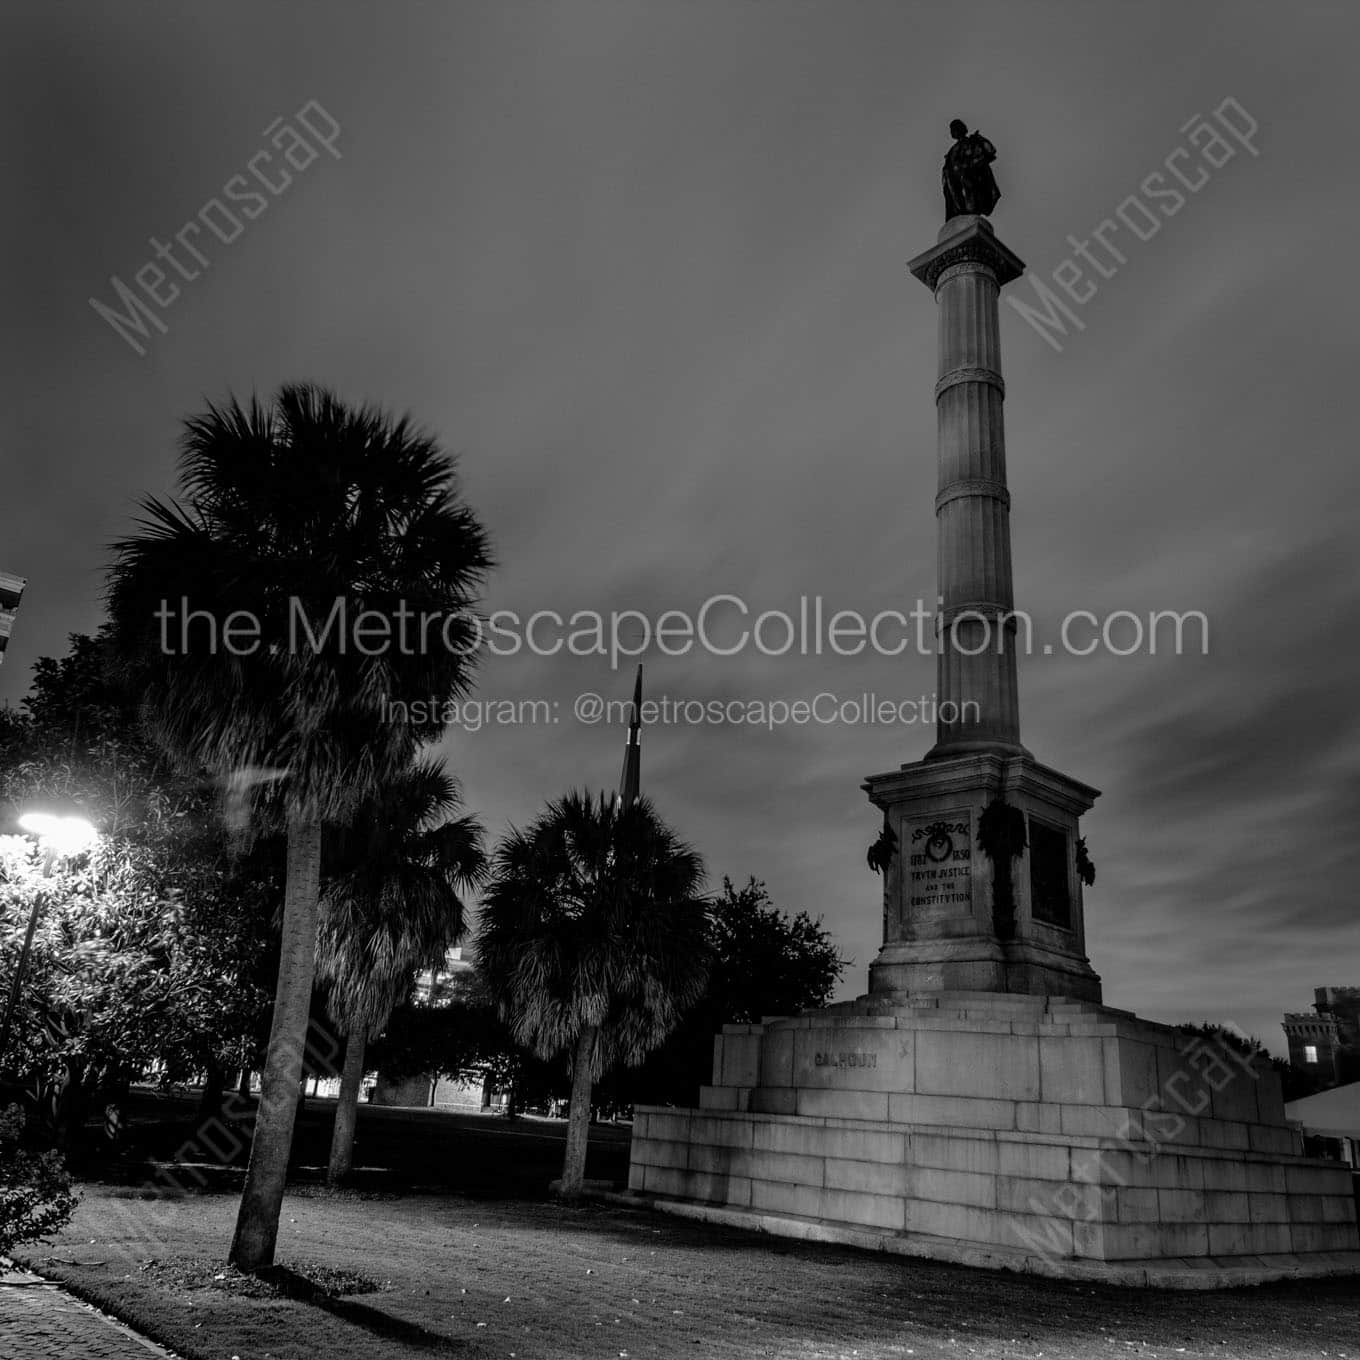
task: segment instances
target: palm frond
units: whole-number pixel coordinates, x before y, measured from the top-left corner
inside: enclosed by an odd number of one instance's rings
[[[554,802],[525,831],[512,831],[498,847],[480,918],[477,960],[518,1042],[547,1058],[569,1049],[585,1025],[600,1028],[595,1075],[618,1061],[636,1064],[665,1038],[702,993],[709,966],[702,864],[696,853],[673,834],[645,798],[626,810],[611,801],[574,792]]]
[[[345,817],[387,771],[404,766],[418,748],[441,732],[440,703],[410,704],[465,694],[472,680],[470,615],[492,560],[485,532],[459,495],[455,465],[432,437],[372,406],[351,406],[321,387],[292,383],[267,402],[212,404],[186,422],[180,453],[180,501],[146,500],[135,533],[115,543],[108,595],[114,645],[125,674],[140,688],[158,740],[182,765],[224,779],[250,767],[288,771],[279,791],[288,802],[332,819]],[[345,629],[325,626],[339,603],[350,620],[363,613],[389,620],[394,644],[376,652],[358,649]],[[258,646],[246,653],[223,644],[230,618],[258,623]],[[449,624],[397,645],[403,613]]]
[[[417,972],[439,967],[466,930],[466,897],[483,881],[487,866],[480,823],[470,815],[446,820],[459,804],[458,784],[439,762],[425,758],[388,779],[358,807],[352,821],[329,836],[326,854],[332,866],[323,888],[318,931],[318,975],[329,984],[329,1007],[338,1023],[375,1032],[409,992]]]

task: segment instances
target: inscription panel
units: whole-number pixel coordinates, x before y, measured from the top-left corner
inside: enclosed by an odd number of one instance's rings
[[[842,1023],[794,1030],[795,1042],[792,1083],[797,1088],[891,1091],[911,1090],[913,1077],[914,1045],[912,1032],[882,1027],[872,1028]]]
[[[917,922],[970,915],[972,911],[973,850],[970,817],[964,812],[904,823],[904,855],[906,864],[905,905],[910,918]]]
[[[819,1050],[814,1055],[814,1066],[843,1068],[854,1067],[873,1068],[877,1066],[878,1053],[866,1051],[845,1051]]]

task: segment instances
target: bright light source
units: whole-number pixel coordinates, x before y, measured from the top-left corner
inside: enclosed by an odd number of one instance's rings
[[[95,827],[84,818],[75,816],[57,816],[37,811],[20,816],[19,825],[23,830],[37,837],[44,847],[63,857],[74,856],[90,848],[99,837]]]
[[[52,815],[43,813],[27,813],[20,816],[19,823],[20,827],[31,834],[42,837],[50,836],[58,827],[61,819]]]

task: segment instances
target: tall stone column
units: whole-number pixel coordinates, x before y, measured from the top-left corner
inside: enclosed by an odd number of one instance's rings
[[[1024,273],[1024,263],[998,240],[986,217],[966,215],[947,220],[934,247],[911,261],[909,271],[932,291],[938,307],[939,362],[935,390],[938,436],[937,510],[939,595],[937,696],[940,708],[935,744],[923,760],[868,778],[864,787],[895,837],[896,853],[883,878],[884,946],[870,968],[870,992],[892,995],[960,990],[1056,994],[1098,1001],[1101,985],[1086,956],[1081,882],[1076,859],[1080,818],[1092,805],[1098,791],[1037,763],[1020,742],[1013,594],[998,310],[999,290]],[[999,802],[1023,828],[1023,843],[1011,857],[993,863],[979,833],[987,810]]]
[[[932,290],[938,304],[939,370],[936,386],[938,467],[937,495],[939,604],[937,693],[940,709],[936,741],[928,760],[979,751],[1021,755],[1014,632],[1012,575],[998,309],[999,289],[1023,273],[1023,262],[999,242],[986,218],[970,215],[945,222],[936,248],[911,261],[910,272]]]

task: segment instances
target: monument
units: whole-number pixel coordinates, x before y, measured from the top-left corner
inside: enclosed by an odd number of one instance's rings
[[[937,510],[940,583],[937,740],[922,760],[868,778],[863,786],[884,822],[868,860],[883,876],[883,941],[863,996],[810,1014],[727,1027],[715,1041],[713,1077],[695,1110],[640,1106],[635,1113],[629,1193],[670,1212],[896,1252],[1124,1283],[1203,1287],[1360,1270],[1360,1245],[1348,1166],[1303,1157],[1300,1132],[1285,1121],[1278,1077],[1223,1038],[1190,1034],[1107,1007],[1086,953],[1082,891],[1095,877],[1078,825],[1098,791],[1035,760],[1020,738],[998,314],[999,292],[1025,269],[987,220],[998,199],[992,143],[957,120],[942,175],[947,218],[935,244],[907,265],[934,296],[938,311]]]

